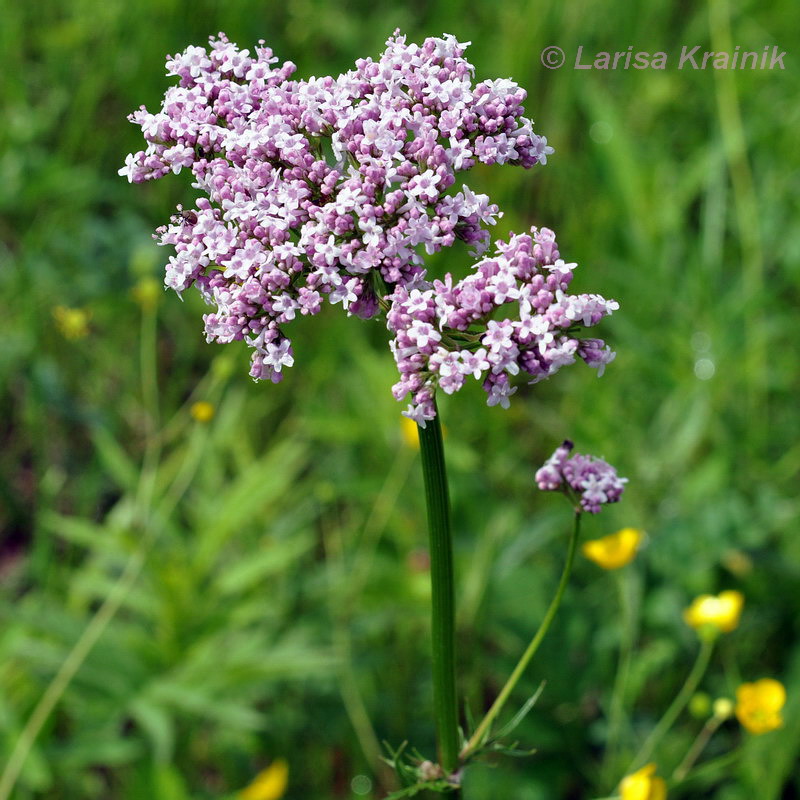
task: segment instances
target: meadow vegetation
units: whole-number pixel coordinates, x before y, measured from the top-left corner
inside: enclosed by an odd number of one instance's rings
[[[396,26],[413,40],[448,32],[467,42],[478,77],[510,76],[529,91],[526,110],[557,152],[535,171],[478,166],[467,180],[505,209],[495,236],[551,225],[577,269],[574,288],[618,299],[621,309],[600,328],[618,355],[602,378],[580,366],[516,394],[509,410],[488,407],[478,385],[440,400],[451,485],[456,556],[460,689],[475,717],[488,707],[535,629],[557,584],[571,521],[568,505],[535,490],[534,471],[565,437],[610,461],[629,481],[623,501],[584,523],[586,539],[630,527],[648,532],[635,561],[617,573],[580,557],[558,618],[516,693],[519,706],[546,680],[539,702],[514,734],[535,756],[471,769],[463,797],[574,800],[608,795],[685,680],[698,651],[698,638],[682,614],[696,595],[737,589],[746,598],[738,627],[721,637],[700,691],[652,755],[661,775],[671,776],[709,717],[702,698],[734,697],[739,684],[767,677],[782,681],[788,697],[782,729],[756,737],[732,719],[719,725],[702,758],[741,754],[671,789],[669,797],[777,800],[800,794],[800,536],[797,342],[800,264],[798,131],[800,127],[800,7],[794,2],[681,4],[650,0],[633,11],[592,2],[416,3],[310,0],[264,2],[43,0],[3,4],[0,151],[0,332],[0,766],[25,740],[26,759],[11,796],[20,800],[203,799],[230,797],[276,758],[289,763],[288,799],[382,797],[392,778],[380,760],[383,740],[433,753],[425,509],[417,452],[389,390],[396,377],[384,325],[327,313],[294,323],[296,365],[278,387],[249,380],[246,347],[205,344],[199,297],[162,292],[164,252],[150,235],[193,192],[181,177],[133,188],[116,174],[127,153],[140,148],[140,132],[125,119],[140,103],[156,109],[167,86],[163,58],[222,30],[244,48],[262,38],[303,76],[339,73],[365,54],[377,55]],[[731,43],[756,51],[774,43],[787,51],[786,71],[573,70],[575,48],[679,52],[683,44],[722,51]],[[633,652],[610,752],[609,715],[620,651],[628,642]],[[464,275],[467,249],[456,247],[431,259],[431,272]],[[541,66],[539,52],[554,43],[565,49],[568,64],[557,71]],[[34,740],[26,723],[48,690],[53,705]]]

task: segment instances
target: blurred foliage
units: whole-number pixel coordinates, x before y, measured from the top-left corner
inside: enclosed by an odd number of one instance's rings
[[[633,10],[594,2],[413,3],[309,1],[3,1],[0,40],[5,63],[0,79],[0,290],[7,301],[0,323],[0,528],[0,764],[10,755],[35,705],[60,673],[65,688],[32,748],[12,797],[88,800],[95,798],[218,798],[232,795],[277,757],[290,764],[288,798],[381,797],[389,779],[377,762],[382,739],[433,754],[427,662],[428,602],[423,501],[416,454],[402,437],[384,328],[329,314],[295,323],[296,366],[279,387],[250,383],[245,348],[204,344],[200,300],[152,292],[164,257],[149,235],[192,190],[179,178],[133,188],[116,176],[126,153],[139,147],[139,134],[124,117],[141,103],[156,107],[165,88],[163,58],[222,29],[243,47],[263,38],[305,76],[339,72],[365,53],[375,55],[396,25],[414,40],[448,31],[468,41],[478,77],[511,76],[529,90],[528,110],[557,152],[545,169],[476,169],[468,179],[506,210],[497,234],[537,224],[555,227],[564,257],[580,262],[577,287],[619,299],[622,308],[602,332],[620,353],[601,381],[580,366],[516,395],[509,412],[488,408],[478,387],[442,401],[456,529],[462,690],[474,714],[487,706],[535,628],[556,583],[564,553],[570,510],[533,491],[533,470],[564,436],[615,464],[631,481],[623,502],[586,525],[589,539],[628,525],[648,530],[647,545],[629,571],[636,649],[625,699],[624,735],[615,762],[600,770],[622,626],[612,576],[582,561],[559,617],[519,692],[519,704],[546,678],[546,690],[517,733],[537,756],[469,772],[464,798],[589,798],[609,791],[686,676],[697,646],[680,613],[694,595],[734,588],[747,596],[741,627],[723,640],[702,689],[731,697],[738,682],[772,675],[787,685],[786,726],[760,739],[726,722],[708,747],[709,758],[744,744],[741,761],[671,791],[670,797],[775,800],[800,793],[795,767],[800,751],[800,582],[797,309],[800,296],[798,41],[800,7],[792,1],[685,4],[651,0]],[[783,72],[678,71],[674,60],[682,44],[722,50],[727,38],[747,50],[775,44],[788,52]],[[576,71],[569,66],[579,43],[589,52],[628,48],[671,53],[666,71]],[[656,754],[661,775],[670,775],[703,725],[686,713]],[[554,43],[566,50],[568,65],[555,72],[540,66],[539,52]],[[433,260],[432,269],[464,273],[465,253],[456,249]],[[190,415],[196,401],[214,404],[211,420]],[[75,659],[73,645],[97,632],[85,658]],[[106,612],[103,630],[86,626]]]

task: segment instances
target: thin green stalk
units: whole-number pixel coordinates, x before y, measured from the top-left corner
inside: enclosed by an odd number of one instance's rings
[[[141,507],[135,512],[143,531],[139,549],[130,555],[122,572],[66,657],[39,700],[20,734],[10,757],[0,777],[0,800],[8,800],[35,742],[48,719],[84,662],[119,610],[135,584],[165,520],[169,518],[185,493],[201,460],[207,436],[203,434],[198,440],[199,446],[187,450],[187,458],[167,494],[167,500],[156,512],[153,508],[152,493],[155,480],[147,471],[157,469],[157,455],[155,467],[143,467],[141,480],[145,487],[140,494]]]
[[[362,533],[350,571],[346,593],[343,601],[346,613],[351,613],[364,590],[374,563],[376,552],[401,492],[407,481],[416,454],[410,447],[403,447],[397,454],[392,467],[379,491],[363,526]]]
[[[625,694],[631,668],[636,625],[635,625],[633,604],[631,600],[631,573],[627,570],[616,570],[614,577],[619,599],[621,618],[622,634],[618,666],[609,709],[609,730],[603,769],[604,776],[608,779],[609,773],[614,767],[619,746],[624,715],[624,706]]]
[[[645,741],[626,772],[627,775],[640,767],[647,761],[663,737],[667,733],[686,706],[694,693],[707,669],[714,647],[714,640],[709,638],[702,638],[701,647],[696,660],[686,680],[678,693],[656,726]]]
[[[492,723],[502,709],[534,655],[551,625],[562,600],[571,572],[580,532],[580,512],[576,510],[574,526],[568,547],[567,557],[556,592],[538,629],[495,701],[476,729],[462,751],[461,756],[464,760],[480,746],[488,735]]]
[[[17,741],[0,779],[0,800],[8,800],[30,752],[42,728],[69,685],[111,620],[115,615],[139,576],[149,544],[148,543],[130,557],[124,570],[66,658],[38,702],[21,733]]]
[[[674,781],[679,783],[685,778],[692,768],[714,734],[727,717],[714,715],[710,718],[703,727],[680,764],[674,771],[672,777]]]
[[[459,750],[458,712],[455,677],[455,628],[453,559],[448,486],[445,467],[443,441],[438,410],[436,417],[423,428],[418,427],[429,529],[432,593],[432,666],[435,716],[439,762],[446,774],[452,773],[458,766]]]
[[[680,783],[684,784],[699,778],[705,778],[718,772],[728,771],[742,756],[744,752],[744,748],[740,747],[739,748],[702,764],[693,769],[681,779]],[[668,789],[676,784],[671,779],[668,783]]]
[[[354,672],[349,630],[337,619],[334,634],[334,641],[340,664],[339,669],[339,690],[346,713],[355,732],[360,746],[370,768],[378,780],[384,791],[389,792],[396,790],[396,780],[393,772],[382,759],[382,749],[369,715]]]
[[[755,301],[747,304],[744,315],[745,348],[744,353],[747,381],[745,399],[749,406],[748,425],[764,427],[768,421],[765,411],[764,395],[767,377],[766,367],[769,363],[766,353],[767,341],[765,334],[766,328],[760,310],[764,305],[756,302],[764,290],[764,251],[759,202],[747,149],[747,138],[743,123],[736,77],[732,70],[714,70],[718,113],[726,159],[733,189],[736,218],[736,234],[741,252],[742,272],[742,295]],[[708,5],[711,42],[714,51],[731,53],[733,49],[730,4],[727,0],[712,0]]]
[[[152,312],[143,315],[140,345],[140,363],[143,398],[148,412],[146,448],[135,499],[136,521],[144,533],[139,549],[129,557],[122,572],[66,657],[37,703],[20,734],[0,778],[0,800],[8,800],[31,750],[43,727],[80,668],[122,605],[139,576],[154,538],[151,522],[153,497],[160,454],[160,448],[156,434],[158,409],[158,392],[156,370],[156,314]]]
[[[394,775],[382,758],[381,746],[371,722],[355,675],[350,630],[351,608],[362,587],[360,583],[354,590],[348,585],[343,587],[341,579],[344,574],[349,576],[352,571],[347,565],[344,556],[344,545],[339,526],[324,523],[322,527],[322,538],[329,577],[328,584],[328,601],[333,629],[333,641],[337,656],[338,685],[344,707],[368,764],[384,790],[390,792],[396,789]]]

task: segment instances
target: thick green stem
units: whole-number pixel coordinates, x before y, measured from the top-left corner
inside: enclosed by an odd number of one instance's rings
[[[438,411],[437,416],[419,431],[420,446],[429,528],[432,593],[432,666],[435,714],[439,762],[445,773],[450,774],[457,768],[459,751],[458,713],[455,677],[455,625],[453,559],[448,487],[445,466],[442,434]]]
[[[538,629],[492,706],[478,726],[461,753],[461,758],[465,759],[483,744],[484,740],[489,734],[492,723],[502,709],[534,655],[551,625],[562,600],[571,572],[580,532],[580,511],[576,511],[574,525],[568,548],[566,562],[556,592]]]

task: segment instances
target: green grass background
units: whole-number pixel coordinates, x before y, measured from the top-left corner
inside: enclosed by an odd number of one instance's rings
[[[163,58],[222,29],[243,47],[263,38],[303,76],[337,73],[365,54],[376,56],[397,25],[414,40],[448,31],[467,41],[477,77],[512,77],[529,91],[527,110],[557,152],[544,169],[478,168],[467,179],[505,209],[496,235],[538,224],[555,228],[564,258],[580,263],[575,286],[619,299],[622,309],[602,329],[619,354],[602,379],[579,365],[515,395],[510,411],[488,408],[477,386],[443,401],[457,546],[461,692],[476,714],[491,701],[544,611],[561,569],[570,514],[564,502],[534,490],[533,472],[564,436],[615,464],[630,480],[623,502],[584,525],[590,538],[629,524],[648,530],[648,543],[626,578],[635,605],[636,655],[627,691],[623,749],[608,773],[616,780],[683,680],[698,647],[680,612],[697,593],[737,587],[747,598],[741,627],[723,640],[702,688],[712,696],[731,696],[738,682],[772,675],[787,684],[785,728],[756,740],[728,722],[709,745],[709,758],[743,747],[737,764],[672,790],[669,797],[776,800],[800,794],[800,584],[798,392],[800,7],[794,2],[646,2],[632,7],[594,2],[412,2],[97,0],[0,2],[0,297],[0,764],[10,756],[31,714],[61,669],[53,703],[11,795],[15,798],[197,800],[230,796],[277,756],[290,762],[289,799],[383,797],[376,760],[382,739],[433,754],[424,511],[417,455],[402,440],[398,405],[389,392],[394,370],[383,327],[329,313],[294,324],[296,365],[280,386],[254,385],[247,376],[246,347],[206,345],[201,330],[202,302],[160,293],[155,307],[142,309],[130,292],[143,278],[160,278],[165,255],[149,236],[192,191],[182,176],[135,188],[116,175],[126,153],[140,148],[140,134],[124,117],[141,103],[154,110],[166,88]],[[546,679],[543,696],[517,734],[537,755],[468,773],[465,799],[576,800],[601,796],[614,787],[599,771],[622,627],[613,576],[581,560],[554,629],[515,695],[519,704]],[[787,52],[784,71],[678,71],[677,53],[698,43],[702,50],[779,48]],[[574,70],[569,66],[580,43],[586,53],[627,49],[669,52],[666,70]],[[703,723],[685,713],[655,755],[664,776],[678,763]],[[52,315],[59,304],[91,313],[89,336],[65,340]],[[547,45],[561,45],[569,63],[558,71],[543,68],[538,53]],[[201,398],[218,408],[210,425],[193,422],[187,408]],[[456,247],[431,267],[463,274],[466,254]]]

